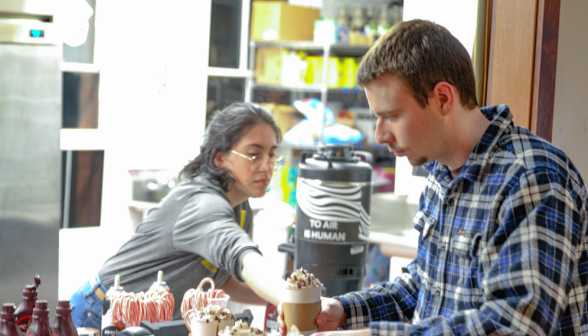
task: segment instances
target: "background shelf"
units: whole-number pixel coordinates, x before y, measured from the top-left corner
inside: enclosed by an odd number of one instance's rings
[[[253,83],[252,88],[256,90],[279,91],[293,91],[312,92],[316,92],[320,93],[324,89],[321,84],[292,85],[284,86],[286,85],[254,84]]]
[[[339,44],[325,45],[319,45],[309,41],[293,42],[265,42],[251,41],[251,48],[280,48],[292,50],[311,51],[321,52],[329,49],[331,53],[338,55],[344,55],[352,57],[359,57],[364,55],[371,48],[368,46]]]

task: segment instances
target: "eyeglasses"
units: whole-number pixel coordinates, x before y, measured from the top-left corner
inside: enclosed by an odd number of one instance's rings
[[[273,169],[275,171],[279,170],[283,165],[285,161],[284,157],[278,156],[269,156],[267,159],[266,156],[262,154],[261,155],[249,156],[240,153],[233,150],[230,151],[237,155],[250,161],[251,163],[251,167],[253,170],[260,171],[269,162]]]

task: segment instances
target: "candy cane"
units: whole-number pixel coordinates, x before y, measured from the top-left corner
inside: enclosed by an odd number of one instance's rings
[[[146,293],[141,292],[137,293],[124,293],[112,295],[111,304],[113,317],[113,321],[123,321],[128,326],[139,326],[142,321],[148,321],[152,323],[167,321],[171,321],[173,316],[174,304],[173,295],[165,290],[153,290]]]
[[[190,333],[191,333],[190,320],[191,315],[193,315],[197,313],[198,312],[194,309],[191,309],[186,312],[184,319],[185,324],[189,332]]]
[[[170,293],[167,293],[163,292],[161,298],[162,302],[163,301],[161,306],[162,308],[161,320],[166,321],[170,321],[172,320],[175,304],[174,296]]]
[[[146,298],[152,300],[156,303],[156,314],[158,321],[171,321],[175,304],[175,301],[173,295],[167,291],[162,289],[150,289],[145,295]]]
[[[182,301],[181,310],[182,316],[184,317],[188,310],[192,309],[205,308],[208,304],[208,299],[213,298],[220,298],[225,296],[225,292],[221,289],[216,290],[214,280],[210,278],[204,278],[200,283],[197,289],[189,289],[185,294]],[[210,283],[211,287],[207,292],[204,292],[203,287],[204,283]]]
[[[194,289],[189,289],[184,295],[181,305],[181,317],[185,317],[187,313],[190,309],[190,299],[196,295],[196,290]]]

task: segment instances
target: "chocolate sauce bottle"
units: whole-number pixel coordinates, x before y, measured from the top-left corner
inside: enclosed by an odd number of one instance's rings
[[[21,302],[16,309],[15,314],[17,318],[17,324],[23,334],[25,333],[29,326],[32,320],[33,309],[34,309],[37,298],[37,288],[41,283],[39,275],[35,275],[35,284],[27,284],[23,290],[23,297]]]
[[[33,312],[32,321],[24,336],[54,336],[50,326],[48,317],[49,313],[49,309],[47,307],[47,300],[37,300]]]
[[[59,300],[57,305],[56,310],[55,318],[51,326],[53,332],[53,336],[78,336],[78,334],[71,315],[72,311],[69,300]]]
[[[2,310],[0,314],[0,335],[11,336],[22,336],[22,334],[16,323],[15,307],[14,303],[4,303]]]

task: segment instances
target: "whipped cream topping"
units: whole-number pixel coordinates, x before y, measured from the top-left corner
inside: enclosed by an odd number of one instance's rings
[[[300,334],[300,332],[296,325],[292,325],[288,333],[288,335],[293,336],[299,336]]]
[[[217,305],[209,305],[203,308],[198,309],[192,318],[199,320],[206,320],[206,322],[210,322],[211,320],[215,321],[215,320],[220,322],[222,320],[235,319],[235,317],[230,310],[221,307]]]
[[[254,327],[250,327],[246,321],[240,320],[234,323],[236,324],[232,327],[226,327],[225,330],[220,332],[219,335],[228,336],[257,336],[262,335],[265,333],[259,329]]]
[[[315,278],[314,274],[310,273],[302,268],[294,271],[286,281],[286,288],[293,289],[297,289],[313,287],[321,287],[322,283],[316,278]]]

